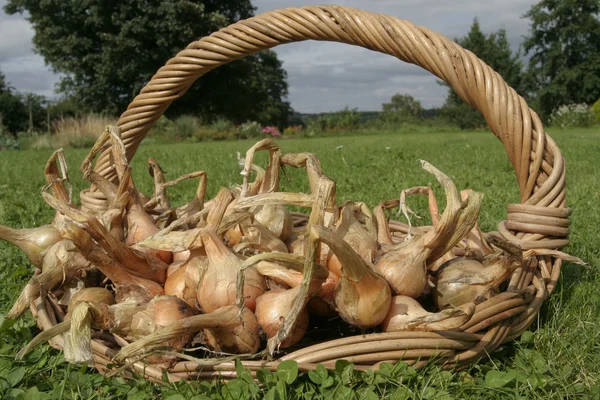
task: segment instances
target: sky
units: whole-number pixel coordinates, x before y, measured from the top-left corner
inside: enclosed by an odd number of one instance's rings
[[[288,99],[295,110],[308,113],[334,111],[347,107],[367,111],[381,110],[381,104],[388,101],[394,93],[410,94],[426,108],[442,106],[448,90],[437,83],[437,78],[419,67],[405,63],[393,57],[346,44],[307,41],[279,46],[274,48],[288,74],[289,94]],[[257,9],[256,14],[275,9],[320,4],[336,4],[394,16],[428,28],[451,39],[460,38],[467,33],[474,19],[478,18],[483,31],[489,33],[505,27],[513,51],[517,51],[524,35],[529,31],[529,20],[521,18],[537,0],[330,0],[252,0]],[[31,92],[55,98],[54,88],[59,78],[44,62],[42,57],[34,53],[32,44],[33,30],[23,15],[8,16],[2,11],[7,0],[0,0],[0,68],[13,88],[22,92]]]

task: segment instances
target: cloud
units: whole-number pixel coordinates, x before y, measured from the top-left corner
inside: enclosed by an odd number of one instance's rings
[[[46,66],[42,57],[34,53],[32,40],[34,33],[30,23],[21,14],[8,15],[3,12],[6,1],[0,0],[0,46],[0,70],[5,76],[10,85],[20,92],[33,92],[51,98],[57,97],[54,91],[55,84],[58,80],[58,76],[52,72],[50,68]]]
[[[346,106],[363,110],[377,110],[396,93],[409,94],[420,100],[424,107],[440,106],[445,99],[448,90],[437,83],[437,78],[421,68],[407,64],[393,57],[346,44],[308,41],[275,47],[288,73],[289,99],[294,109],[303,112],[317,112],[338,110]],[[528,21],[521,17],[537,0],[318,0],[252,0],[257,9],[257,14],[276,9],[318,4],[336,4],[394,16],[428,28],[451,39],[464,36],[475,18],[478,18],[484,32],[491,32],[505,27],[511,48],[516,52],[528,28]],[[9,82],[19,91],[31,91],[51,97],[58,78],[44,62],[42,57],[33,53],[33,29],[22,15],[8,16],[1,11],[7,1],[0,0],[0,70],[6,75]]]
[[[291,104],[297,111],[308,112],[333,111],[347,106],[364,110],[380,110],[382,103],[388,101],[394,93],[408,93],[419,100],[425,108],[443,105],[448,89],[438,84],[438,79],[427,71],[413,65],[409,65],[390,56],[343,44],[308,41],[280,46],[275,48],[287,71]],[[491,32],[503,28],[507,30],[507,38],[513,51],[518,51],[523,35],[527,32],[528,22],[520,17],[535,3],[531,0],[464,0],[451,2],[444,0],[336,0],[317,2],[321,4],[336,4],[394,16],[428,28],[451,39],[464,36],[469,29],[474,19],[478,18],[484,32]],[[276,9],[317,4],[313,1],[299,0],[256,0],[257,14]]]

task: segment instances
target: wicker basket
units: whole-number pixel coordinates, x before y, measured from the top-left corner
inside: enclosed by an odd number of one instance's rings
[[[509,205],[507,220],[499,223],[496,235],[525,249],[556,249],[568,245],[570,209],[565,207],[565,163],[559,149],[546,133],[540,120],[521,97],[494,71],[474,55],[439,34],[394,17],[338,6],[315,6],[272,11],[234,24],[191,44],[159,70],[118,120],[129,159],[133,157],[139,145],[153,124],[174,100],[182,96],[195,80],[210,70],[245,56],[280,44],[311,39],[346,43],[392,55],[404,61],[418,65],[450,84],[464,101],[482,112],[493,133],[502,141],[516,173],[520,191],[520,204]],[[431,360],[449,367],[475,362],[521,334],[535,318],[542,304],[554,290],[561,270],[561,261],[549,256],[538,256],[534,262],[515,271],[505,291],[478,305],[472,318],[457,331],[377,333],[347,337],[310,346],[288,354],[276,361],[245,361],[244,365],[254,373],[261,368],[274,370],[282,360],[297,360],[300,370],[310,370],[320,363],[330,367],[340,358],[355,363],[357,369],[377,368],[380,362],[403,360],[418,367]],[[170,380],[228,378],[235,377],[235,366],[231,361],[208,367],[189,361],[180,361],[166,373]],[[104,374],[119,346],[119,339],[105,333],[95,332],[93,344],[95,367]],[[37,298],[31,308],[41,327],[48,330],[64,317],[63,310],[50,298]],[[141,374],[151,380],[162,381],[164,373],[159,367],[138,362],[127,366],[126,375]],[[91,187],[80,194],[85,209],[100,210],[105,206],[105,199]],[[114,180],[115,176],[109,164],[109,155],[106,151],[99,157],[95,169],[104,176]],[[51,340],[53,346],[61,348],[61,336]],[[306,217],[295,215],[297,225],[305,223]],[[397,230],[402,230],[402,224],[391,224]]]

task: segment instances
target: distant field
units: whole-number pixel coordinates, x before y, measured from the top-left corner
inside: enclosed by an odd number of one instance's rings
[[[567,158],[567,205],[573,208],[571,244],[566,251],[590,263],[590,270],[567,263],[558,289],[544,307],[538,322],[532,325],[533,336],[528,336],[521,344],[504,346],[488,360],[471,369],[468,376],[461,372],[445,375],[443,382],[433,384],[435,372],[423,372],[424,379],[409,379],[402,390],[416,398],[438,398],[445,393],[451,397],[500,398],[520,396],[545,398],[600,393],[600,246],[600,129],[550,132]],[[460,189],[471,188],[485,194],[480,222],[484,230],[495,230],[497,222],[505,218],[507,204],[518,202],[518,190],[514,173],[501,143],[490,133],[474,132],[399,134],[383,132],[378,135],[317,138],[279,141],[285,152],[314,152],[320,158],[325,173],[337,182],[338,202],[348,199],[364,201],[372,206],[383,200],[397,198],[402,189],[417,185],[433,185],[443,206],[441,187],[419,166],[418,159],[425,159],[449,175]],[[34,399],[35,388],[53,398],[104,398],[158,396],[192,399],[189,389],[176,385],[158,388],[142,382],[125,383],[121,380],[103,378],[97,374],[67,365],[59,352],[46,345],[38,347],[23,363],[13,363],[14,354],[38,331],[30,314],[17,326],[0,333],[0,398]],[[196,170],[206,170],[209,179],[208,194],[212,197],[220,188],[242,182],[235,153],[244,153],[253,141],[164,144],[146,143],[141,146],[133,162],[134,177],[140,189],[148,193],[152,184],[145,165],[149,155],[157,159],[170,178]],[[40,189],[44,184],[43,167],[51,151],[0,152],[0,224],[16,227],[30,227],[49,222],[54,212],[41,200]],[[6,312],[31,274],[29,265],[22,253],[2,242],[0,246],[0,315]],[[79,165],[88,150],[66,150],[75,194],[88,185],[80,179]],[[283,190],[308,191],[305,177],[298,171],[287,170],[282,182]],[[193,195],[195,184],[190,182],[170,191],[174,203],[179,204]],[[494,387],[493,376],[509,376],[515,370],[523,379],[514,379],[505,387]],[[308,379],[304,374],[289,389],[288,398],[295,398],[299,385],[305,385]],[[390,379],[377,394],[395,393],[399,384]],[[425,214],[425,200],[411,199],[416,209]],[[360,379],[353,387],[362,387]]]

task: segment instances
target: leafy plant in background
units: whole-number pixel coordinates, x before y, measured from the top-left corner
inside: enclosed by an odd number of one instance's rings
[[[6,129],[1,126],[0,127],[0,151],[3,150],[19,150],[21,147],[20,142],[16,139],[10,135],[6,134],[3,133],[4,129]]]
[[[592,109],[592,110],[595,116],[596,121],[599,123],[600,123],[600,99],[599,99],[593,104]]]
[[[261,136],[263,127],[257,122],[247,122],[240,125],[237,130],[239,140],[240,139],[244,139],[257,138]]]
[[[308,120],[307,129],[311,134],[329,132],[329,133],[356,129],[360,124],[360,115],[356,108],[352,109],[346,107],[343,109],[335,112],[322,115],[309,121]]]
[[[190,138],[196,134],[202,125],[202,121],[198,118],[194,116],[188,115],[182,115],[174,120],[172,126],[168,130],[169,134],[168,135],[170,139],[186,139]]]
[[[382,106],[383,111],[379,117],[379,121],[382,125],[391,127],[403,124],[409,122],[415,122],[422,119],[423,109],[420,102],[409,95],[396,94],[392,96],[390,103],[383,103]]]
[[[286,137],[297,137],[301,134],[302,130],[302,126],[300,125],[293,125],[286,127],[283,132],[283,136]]]
[[[594,113],[590,107],[585,104],[572,104],[561,106],[552,113],[550,117],[550,122],[551,126],[563,128],[588,127],[592,126],[596,121]]]

